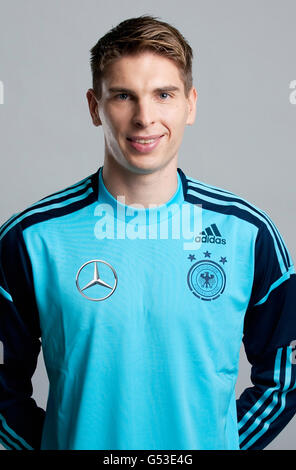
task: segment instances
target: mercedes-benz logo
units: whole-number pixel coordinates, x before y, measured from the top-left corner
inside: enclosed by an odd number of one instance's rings
[[[95,301],[101,301],[106,299],[111,296],[114,292],[117,286],[117,282],[118,280],[116,272],[114,268],[110,264],[105,261],[101,260],[90,260],[82,265],[79,269],[76,276],[76,284],[77,288],[81,295],[90,300]],[[81,288],[79,284],[79,278],[81,271],[89,264],[94,264],[94,270],[93,279],[88,282],[85,286]],[[102,286],[111,290],[106,296],[98,298],[93,298],[86,295],[82,292],[96,285]],[[103,263],[108,266],[111,270],[113,274],[114,278],[114,282],[112,286],[106,282],[101,278],[99,274],[98,263]]]

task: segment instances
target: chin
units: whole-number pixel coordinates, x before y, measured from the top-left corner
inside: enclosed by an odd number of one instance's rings
[[[130,159],[126,159],[125,162],[124,166],[129,170],[140,174],[150,173],[162,167],[164,162],[160,162],[157,158],[151,158],[151,156],[145,155],[140,155],[138,156]]]

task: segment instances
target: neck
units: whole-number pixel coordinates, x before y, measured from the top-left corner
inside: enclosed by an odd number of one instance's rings
[[[139,204],[146,208],[153,204],[157,206],[165,204],[176,192],[178,183],[177,172],[177,163],[176,159],[171,160],[167,165],[152,172],[148,173],[141,173],[135,172],[124,167],[119,164],[111,157],[105,157],[102,175],[104,183],[107,189],[115,199],[119,196],[124,196],[124,204],[130,206],[135,204]]]

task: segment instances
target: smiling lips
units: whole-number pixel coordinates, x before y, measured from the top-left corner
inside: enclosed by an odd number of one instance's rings
[[[128,141],[133,148],[142,153],[147,153],[154,149],[159,143],[163,135],[153,135],[149,136],[132,136],[127,138]]]

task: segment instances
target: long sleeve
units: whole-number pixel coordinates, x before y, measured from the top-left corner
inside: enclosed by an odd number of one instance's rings
[[[41,335],[38,314],[34,292],[31,265],[24,241],[21,226],[12,222],[4,224],[0,230],[0,339],[3,355],[0,365],[0,442],[7,450],[31,450],[40,449],[45,411],[37,405],[32,396],[32,384],[31,379],[36,367],[41,345],[40,339]]]
[[[258,232],[255,248],[255,262],[253,288],[248,308],[245,317],[243,342],[247,358],[251,365],[251,379],[253,387],[247,388],[241,395],[237,401],[238,428],[240,448],[251,450],[263,449],[276,437],[292,418],[296,411],[296,365],[295,354],[296,324],[296,276],[294,266],[288,251],[276,227],[272,223],[273,231],[263,223]]]

